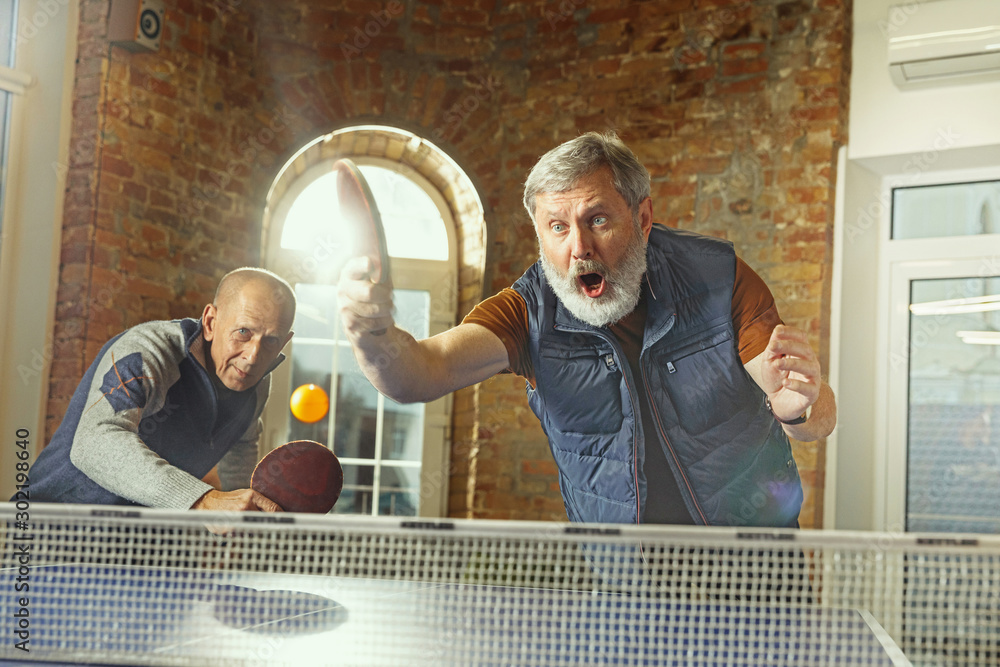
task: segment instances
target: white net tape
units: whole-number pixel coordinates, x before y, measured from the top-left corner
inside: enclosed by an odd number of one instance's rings
[[[806,665],[1000,665],[1000,537],[620,526],[447,520],[429,522],[353,517],[208,513],[34,505],[28,522],[18,520],[14,505],[5,505],[0,615],[6,628],[0,658],[133,665],[561,665],[565,664]]]

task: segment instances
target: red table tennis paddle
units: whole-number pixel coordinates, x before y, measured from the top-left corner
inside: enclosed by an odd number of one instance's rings
[[[337,176],[337,188],[340,207],[341,223],[348,226],[354,233],[354,245],[351,256],[368,256],[372,261],[371,280],[376,283],[386,283],[390,273],[389,257],[384,230],[375,200],[365,178],[355,163],[351,159],[343,158],[334,163],[333,169]],[[385,333],[385,329],[370,332],[374,335],[381,335]]]
[[[367,256],[371,258],[373,266],[371,274],[372,280],[377,283],[386,282],[389,274],[389,258],[382,221],[373,195],[363,174],[352,160],[344,158],[334,164],[333,169],[337,176],[337,188],[342,222],[354,230],[355,246],[352,250],[354,256]]]
[[[251,477],[251,488],[275,502],[286,512],[328,513],[333,507],[341,494],[344,481],[343,471],[338,459],[330,449],[314,441],[300,440],[287,443],[269,452],[256,466]]]

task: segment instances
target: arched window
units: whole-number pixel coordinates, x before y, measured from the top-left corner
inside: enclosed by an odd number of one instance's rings
[[[283,170],[269,196],[263,243],[264,265],[288,279],[295,289],[298,302],[293,338],[286,352],[290,358],[274,373],[262,447],[266,451],[290,440],[307,439],[327,444],[339,456],[345,472],[345,489],[333,512],[338,513],[439,516],[446,512],[447,496],[448,435],[451,407],[451,396],[426,404],[400,405],[376,391],[361,373],[348,342],[342,336],[336,293],[339,274],[347,255],[346,231],[338,228],[335,215],[336,193],[331,167],[336,158],[349,157],[359,166],[373,193],[385,230],[391,262],[397,324],[420,339],[454,326],[458,288],[456,222],[451,201],[420,171],[398,158],[357,151],[358,135],[374,136],[404,141],[410,146],[425,145],[421,139],[391,128],[353,128],[326,136],[303,149]],[[332,408],[319,422],[305,423],[291,415],[287,397],[302,384],[317,384],[327,392]]]
[[[441,210],[428,191],[427,184],[418,185],[419,176],[401,174],[402,165],[379,166],[378,161],[361,159],[360,169],[378,203],[379,212],[385,231],[391,257],[445,261],[449,259],[448,225],[444,221]],[[294,200],[285,219],[280,241],[281,248],[309,251],[318,235],[331,231],[339,236],[341,230],[328,228],[332,221],[327,217],[336,200],[336,174],[327,172],[310,182]]]

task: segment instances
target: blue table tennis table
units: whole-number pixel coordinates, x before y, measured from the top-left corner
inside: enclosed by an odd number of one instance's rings
[[[6,632],[0,662],[21,664],[234,665],[551,665],[574,664],[669,665],[910,665],[909,661],[871,615],[862,610],[809,606],[766,607],[740,602],[680,601],[661,596],[364,578],[76,564],[60,564],[34,569],[28,603],[30,652],[15,650],[12,632]],[[19,603],[14,592],[14,571],[4,570],[0,614],[8,627]]]

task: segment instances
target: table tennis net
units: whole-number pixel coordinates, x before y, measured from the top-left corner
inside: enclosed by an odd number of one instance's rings
[[[186,512],[36,505],[24,522],[13,505],[5,505],[0,616],[6,629],[0,658],[24,660],[59,660],[137,665],[362,664],[560,665],[564,664],[891,665],[1000,665],[1000,537],[826,531],[587,525],[543,523]]]

